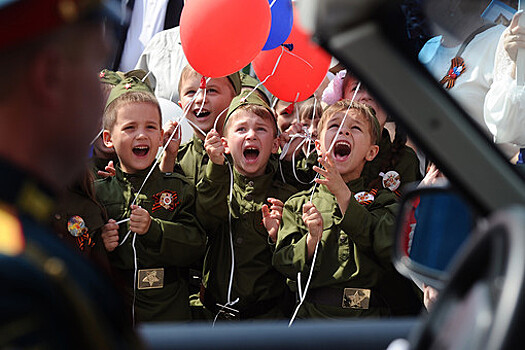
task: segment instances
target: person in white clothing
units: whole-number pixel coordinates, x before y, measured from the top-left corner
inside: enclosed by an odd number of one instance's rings
[[[182,70],[188,63],[182,48],[180,37],[180,29],[178,26],[173,28],[159,32],[149,42],[140,56],[136,65],[136,69],[142,69],[150,73],[148,77],[152,83],[155,94],[158,98],[162,98],[176,102],[180,100],[178,92],[178,86]]]
[[[495,59],[494,79],[493,87],[487,94],[484,105],[485,111],[485,121],[490,131],[494,136],[495,142],[509,142],[525,148],[525,85],[518,86],[516,76],[516,65],[518,49],[525,49],[525,26],[518,25],[523,12],[518,12],[513,18],[511,23],[507,29],[503,32],[499,42]],[[525,66],[520,68],[521,74],[525,74]]]
[[[448,91],[490,138],[491,134],[485,120],[485,114],[484,105],[487,94],[494,88],[494,60],[499,40],[506,27],[489,23],[481,17],[481,12],[487,4],[481,1],[477,12],[464,12],[464,3],[460,0],[449,0],[447,1],[434,1],[428,2],[436,8],[427,8],[427,13],[439,16],[441,21],[449,24],[448,28],[454,28],[454,35],[449,35],[444,28],[440,31],[445,34],[431,38],[424,46],[419,53],[419,59],[435,77]],[[499,148],[511,159],[518,153],[519,148],[513,145],[500,143],[497,139]]]

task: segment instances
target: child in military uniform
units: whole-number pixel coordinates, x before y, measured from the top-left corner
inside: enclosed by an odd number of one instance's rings
[[[203,178],[209,158],[204,148],[205,133],[207,133],[212,129],[217,118],[221,118],[216,124],[221,128],[228,107],[233,97],[240,93],[241,87],[240,75],[236,72],[226,77],[212,78],[207,82],[203,81],[204,78],[188,64],[181,73],[178,89],[180,98],[179,104],[183,110],[187,111],[186,118],[190,121],[194,131],[193,137],[179,148],[174,146],[167,149],[160,163],[160,169],[165,172],[180,172],[195,185]],[[201,277],[202,261],[197,261],[190,269],[191,280],[190,293],[191,291],[190,302],[192,313],[192,318],[200,320],[212,318],[203,308],[198,297]],[[176,123],[171,123],[165,130],[165,141],[175,131]],[[200,88],[205,88],[206,92],[201,90],[195,98],[195,95]]]
[[[210,158],[204,178],[197,186],[197,213],[208,235],[208,245],[203,271],[205,290],[203,296],[203,304],[219,317],[246,319],[259,318],[285,318],[289,313],[291,305],[285,278],[271,266],[271,262],[277,227],[268,226],[269,218],[282,210],[282,204],[296,189],[279,181],[277,160],[272,155],[277,152],[279,146],[275,116],[270,107],[254,94],[242,94],[232,100],[225,123],[223,139],[216,130],[210,131],[205,142],[205,148]],[[233,171],[226,163],[225,153],[229,162],[233,162]],[[230,171],[232,171],[233,183],[230,188]]]
[[[162,142],[161,116],[158,102],[145,84],[134,76],[124,80],[111,91],[104,115],[104,141],[107,146],[115,149],[119,162],[116,168],[116,176],[95,182],[97,197],[107,210],[110,219],[102,229],[102,239],[112,265],[127,283],[127,289],[137,321],[162,321],[187,320],[191,317],[188,302],[188,273],[186,267],[202,256],[205,248],[205,235],[194,216],[194,188],[179,174],[164,174],[156,167],[155,158],[158,149]],[[129,217],[129,223],[116,223]]]
[[[278,240],[273,260],[274,267],[286,276],[292,289],[297,290],[297,274],[301,272],[303,288],[313,263],[314,272],[306,297],[298,313],[298,318],[331,318],[361,316],[385,316],[391,314],[385,295],[376,288],[387,274],[394,272],[391,262],[392,233],[397,207],[395,196],[385,189],[373,194],[365,192],[366,187],[361,173],[366,163],[373,160],[379,150],[378,144],[380,126],[371,109],[363,104],[340,101],[325,110],[319,124],[320,138],[315,143],[322,168],[313,167],[322,177],[316,180],[314,191],[300,192],[289,199],[284,206],[282,217],[283,225],[278,234]],[[311,261],[319,241],[318,251],[315,263]],[[347,117],[338,133],[346,112]]]
[[[203,76],[194,70],[191,66],[187,65],[182,71],[178,88],[180,99],[179,104],[184,111],[188,110],[186,117],[191,123],[194,130],[194,134],[191,140],[184,144],[175,152],[167,151],[163,157],[160,167],[163,172],[171,172],[181,170],[188,180],[196,184],[202,179],[208,161],[208,157],[204,149],[204,141],[206,134],[213,128],[215,123],[221,128],[226,115],[226,111],[232,100],[241,90],[241,81],[238,71],[226,77],[212,78],[207,82]],[[168,134],[174,131],[174,124],[171,128],[166,130]],[[195,95],[200,88],[207,92],[201,91]],[[222,119],[216,123],[217,117]]]
[[[418,158],[413,149],[406,145],[407,139],[406,133],[400,130],[398,126],[395,127],[395,136],[392,142],[390,132],[385,126],[388,120],[387,113],[373,96],[361,85],[355,97],[355,101],[361,102],[369,106],[374,109],[377,118],[381,127],[381,136],[378,142],[379,148],[379,152],[375,159],[365,164],[362,175],[369,190],[383,188],[387,188],[399,196],[402,185],[422,180],[422,175]],[[349,99],[353,96],[359,81],[353,74],[346,73],[342,84],[343,92],[342,98]]]

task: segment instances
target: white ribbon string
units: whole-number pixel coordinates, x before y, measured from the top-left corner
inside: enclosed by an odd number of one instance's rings
[[[282,57],[285,51],[285,49],[282,45],[281,48],[281,52],[278,57],[275,64],[273,69],[271,73],[263,80],[256,85],[244,98],[245,99],[247,99],[257,88],[265,83],[268,79],[274,75]],[[277,100],[278,99],[274,100],[277,101]]]
[[[232,213],[230,208],[228,218],[229,230],[229,238],[231,259],[230,274],[227,293],[227,300],[226,304],[222,305],[217,303],[220,308],[216,315],[215,315],[212,327],[214,327],[220,313],[227,309],[232,311],[238,313],[238,310],[229,307],[236,304],[240,299],[238,298],[232,301],[231,296],[233,286],[233,282],[235,266],[235,255],[233,242],[232,221]],[[225,156],[225,161],[228,166],[230,177],[229,201],[229,205],[231,209],[233,199],[234,179],[233,171],[232,166]]]
[[[155,161],[136,194],[132,203],[131,206],[135,204],[144,186],[167,148],[174,137],[180,129],[180,122],[183,118],[187,117],[187,113],[188,113],[195,100],[202,90],[200,86],[190,102],[183,111],[183,115],[178,119],[178,124],[174,131],[170,136],[168,140],[162,149],[162,151],[156,156]],[[135,307],[137,284],[137,277],[138,269],[137,254],[135,245],[136,239],[136,233],[134,233],[132,241],[132,246],[134,261],[134,275],[133,290],[132,313],[132,317],[133,325],[135,325]],[[120,246],[124,244],[131,233],[131,230],[129,230],[122,241],[119,245]],[[206,133],[204,132],[188,119],[186,120],[193,125],[201,132],[206,136]],[[130,218],[121,220],[116,223],[121,224],[125,222],[130,221]],[[205,101],[205,90],[204,93],[204,101],[201,107],[201,111],[204,105]]]
[[[90,146],[93,145],[102,134],[104,130],[104,129],[103,127],[92,141],[91,140]]]
[[[206,95],[207,89],[205,85],[205,88],[201,90],[203,90],[203,101],[198,112],[199,115],[201,113],[206,101]],[[205,79],[205,84],[206,86],[211,78],[209,77]],[[197,91],[196,96],[198,93]]]
[[[308,290],[316,260],[319,245],[319,241],[317,241],[316,246],[312,260],[312,262],[308,279],[304,289],[304,293],[299,293],[300,302],[297,306],[291,319],[288,327],[290,327],[293,323],[300,307],[305,299]],[[347,115],[349,111],[352,106],[356,96],[360,88],[361,83],[359,82],[353,95],[350,104],[345,113],[344,117],[332,142],[327,152],[328,155],[331,152],[334,145],[345,122]],[[313,200],[313,196],[315,192],[317,186],[317,182],[315,182],[310,196],[310,202],[314,201]],[[299,285],[300,279],[300,272],[298,272],[298,276],[297,280]],[[318,172],[314,180],[320,177]],[[300,290],[299,286],[297,290]]]

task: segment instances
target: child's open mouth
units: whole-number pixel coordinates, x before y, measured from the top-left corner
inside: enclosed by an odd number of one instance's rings
[[[202,119],[207,117],[212,113],[208,111],[206,111],[204,110],[199,113],[198,110],[196,111],[194,111],[194,113],[196,117],[196,118],[201,119],[202,117]]]
[[[142,157],[146,156],[149,152],[149,147],[147,146],[136,146],[138,147],[134,147],[133,150],[134,155],[139,156],[137,157]]]
[[[255,163],[260,153],[258,149],[254,147],[247,147],[243,152],[243,153],[245,160],[249,163]]]
[[[340,161],[345,161],[349,156],[351,152],[351,147],[349,143],[345,141],[339,141],[335,143],[333,151],[334,157],[335,160]]]

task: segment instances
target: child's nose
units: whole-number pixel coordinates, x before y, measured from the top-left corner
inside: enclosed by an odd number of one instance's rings
[[[197,103],[201,104],[205,102],[205,92],[202,90],[201,90],[196,94],[195,99],[195,103]]]
[[[348,136],[350,135],[350,131],[348,129],[344,128],[340,130],[340,135],[344,135]]]
[[[252,138],[252,139],[256,137],[256,133],[254,129],[248,129],[247,136],[248,138]]]

